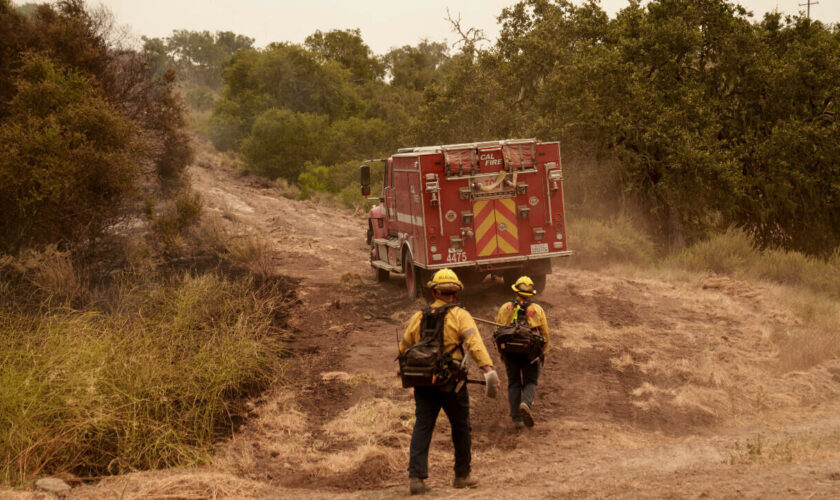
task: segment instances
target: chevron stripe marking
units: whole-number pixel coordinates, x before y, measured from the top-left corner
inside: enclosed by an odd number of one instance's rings
[[[505,199],[503,200],[497,200],[496,207],[496,221],[498,225],[505,224],[505,230],[501,230],[497,231],[497,239],[500,252],[505,254],[518,253],[519,249],[518,230],[517,221],[514,208],[516,202],[511,199]]]
[[[515,204],[514,200],[510,199],[504,199],[502,200],[497,200],[495,209],[496,207],[497,217],[499,212],[506,217],[510,221],[516,221]]]
[[[497,239],[494,234],[489,238],[484,246],[479,246],[478,256],[482,257],[492,255],[496,253],[498,246]]]
[[[479,201],[474,203],[473,207],[475,230],[476,251],[478,256],[483,256],[492,255],[496,249],[496,243],[495,216],[492,201]]]
[[[508,254],[516,253],[519,251],[515,247],[510,244],[507,240],[501,237],[501,234],[498,239],[498,246],[501,253]]]

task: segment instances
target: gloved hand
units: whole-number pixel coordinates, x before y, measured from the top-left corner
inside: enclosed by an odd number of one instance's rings
[[[498,375],[495,370],[484,371],[484,376],[486,384],[486,395],[491,398],[495,398],[499,391],[501,386],[500,381]]]

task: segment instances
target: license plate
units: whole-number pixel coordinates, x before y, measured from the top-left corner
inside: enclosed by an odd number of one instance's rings
[[[549,251],[548,243],[542,243],[538,244],[532,244],[531,247],[531,254],[537,254],[548,253]]]

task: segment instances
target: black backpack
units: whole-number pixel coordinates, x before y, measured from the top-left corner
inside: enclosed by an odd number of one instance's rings
[[[541,354],[546,342],[540,333],[538,328],[532,328],[528,323],[527,318],[527,314],[519,314],[511,325],[499,327],[493,334],[494,340],[500,353],[505,354],[523,354],[530,358],[535,358]],[[530,303],[525,303],[523,309],[526,313]]]
[[[420,340],[398,357],[403,387],[438,387],[445,386],[457,380],[461,370],[461,365],[453,359],[452,354],[456,348],[463,350],[460,343],[447,352],[443,347],[443,334],[445,317],[448,311],[457,304],[447,304],[437,308],[428,307],[424,309],[420,325]]]

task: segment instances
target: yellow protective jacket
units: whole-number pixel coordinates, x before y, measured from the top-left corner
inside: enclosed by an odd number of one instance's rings
[[[543,353],[547,352],[550,344],[549,333],[546,316],[544,311],[538,304],[532,303],[528,305],[526,312],[528,323],[531,328],[538,328],[540,333],[546,342],[543,348]],[[505,325],[513,324],[516,307],[516,302],[512,301],[502,305],[497,315],[496,322]]]
[[[457,345],[463,342],[464,350],[470,353],[476,364],[480,367],[493,365],[488,352],[480,335],[476,324],[471,315],[465,309],[455,306],[448,311],[444,321],[443,342],[444,351],[452,351],[453,358],[459,360],[463,357],[460,349],[451,350]],[[422,311],[418,311],[411,318],[405,331],[403,339],[399,342],[399,351],[402,355],[406,350],[420,340],[420,325],[422,317]],[[443,306],[447,303],[437,299],[431,304],[432,308]]]

